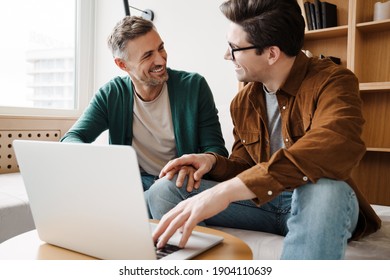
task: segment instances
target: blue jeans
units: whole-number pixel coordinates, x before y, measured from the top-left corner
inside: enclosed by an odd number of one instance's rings
[[[146,192],[155,182],[158,178],[158,176],[151,175],[145,172],[141,172],[141,179],[144,191],[144,195],[147,207],[149,218],[153,218],[152,217],[148,204],[147,199],[148,201],[147,195],[148,197],[148,192]]]
[[[228,208],[211,218],[204,221],[204,225],[220,226],[267,232],[285,236],[281,258],[286,259],[343,259],[348,241],[356,227],[359,210],[358,203],[354,192],[350,186],[343,181],[338,181],[327,179],[321,179],[316,183],[309,183],[298,188],[291,192],[284,192],[269,202],[259,207],[249,200],[231,203]],[[154,219],[160,219],[167,212],[174,207],[181,201],[200,192],[215,186],[217,182],[202,180],[200,188],[190,193],[187,192],[185,187],[177,188],[175,184],[176,177],[171,181],[163,178],[155,182],[147,192],[147,203],[151,214]]]
[[[151,175],[145,172],[141,172],[141,179],[144,191],[148,190],[155,182],[158,178],[158,176]]]

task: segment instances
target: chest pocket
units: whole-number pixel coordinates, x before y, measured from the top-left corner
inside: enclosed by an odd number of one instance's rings
[[[258,132],[238,132],[239,135],[241,140],[241,143],[245,148],[255,162],[257,162],[260,151],[260,136]]]

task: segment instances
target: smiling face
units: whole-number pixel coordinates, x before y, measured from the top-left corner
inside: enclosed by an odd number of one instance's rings
[[[234,52],[234,60],[231,54],[231,49],[244,48],[249,47],[254,45],[247,41],[247,37],[246,33],[240,25],[231,22],[227,35],[227,39],[230,46],[226,52],[224,57],[226,60],[230,60],[234,63],[236,75],[238,80],[244,82],[254,82],[252,81],[264,82],[267,78],[269,71],[269,62],[267,58],[267,49],[263,50],[263,52],[260,56],[256,53],[256,49],[248,49]]]
[[[164,43],[155,29],[152,29],[151,31],[142,36],[128,42],[126,48],[128,60],[120,59],[118,66],[129,74],[133,82],[143,87],[158,87],[163,85],[168,79],[168,75],[166,67],[167,59],[167,54],[164,47]]]

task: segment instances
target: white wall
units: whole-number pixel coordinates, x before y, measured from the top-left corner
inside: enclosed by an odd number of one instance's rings
[[[155,14],[154,22],[164,42],[168,55],[168,67],[180,70],[193,71],[198,72],[206,78],[213,92],[228,149],[231,145],[231,123],[229,111],[229,103],[237,91],[238,83],[235,76],[233,64],[229,61],[224,61],[223,56],[227,49],[226,34],[228,22],[220,11],[219,6],[224,0],[198,0],[194,1],[182,0],[129,0],[129,5],[142,9],[151,9]],[[114,26],[125,14],[122,0],[96,0],[96,6],[97,17],[96,22],[96,42],[95,55],[96,59],[95,90],[115,76],[126,74],[118,69],[114,63],[106,44],[106,39]],[[140,15],[138,11],[130,9],[131,15]]]

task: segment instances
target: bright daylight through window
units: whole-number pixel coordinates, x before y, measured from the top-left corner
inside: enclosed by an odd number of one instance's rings
[[[18,1],[2,1],[0,12],[0,27],[2,39],[0,46],[0,107],[16,107],[62,109],[74,110],[77,104],[75,63],[76,29],[76,0],[20,0]]]

